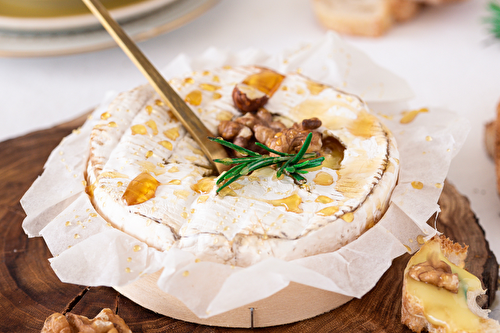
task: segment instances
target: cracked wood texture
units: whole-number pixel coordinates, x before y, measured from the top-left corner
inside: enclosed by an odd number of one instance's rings
[[[0,181],[2,188],[0,195],[0,309],[2,315],[0,322],[0,332],[40,332],[46,317],[55,312],[70,312],[93,318],[104,307],[110,308],[123,318],[134,332],[222,332],[245,331],[241,329],[212,327],[189,323],[162,316],[137,305],[110,287],[94,287],[66,284],[59,281],[49,266],[50,253],[42,238],[28,239],[20,226],[25,215],[19,203],[20,198],[42,171],[43,166],[51,150],[55,148],[61,139],[83,123],[87,117],[83,116],[70,122],[45,130],[36,132],[0,143]],[[374,289],[360,299],[356,299],[335,310],[305,321],[281,326],[258,329],[254,331],[270,332],[411,332],[400,321],[402,273],[410,255],[405,255],[396,259]],[[469,202],[451,184],[446,184],[440,202],[442,211],[438,219],[438,229],[455,241],[470,245],[467,269],[482,279],[485,287],[492,291],[497,289],[498,264],[485,239],[484,233],[470,208]],[[315,300],[306,298],[304,305]]]

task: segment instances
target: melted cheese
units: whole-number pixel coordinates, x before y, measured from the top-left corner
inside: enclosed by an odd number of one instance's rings
[[[479,330],[481,326],[481,318],[472,312],[467,305],[467,295],[475,294],[473,291],[482,290],[481,283],[477,277],[450,262],[443,254],[440,249],[440,244],[436,241],[431,241],[423,246],[411,259],[405,271],[406,285],[406,289],[409,294],[419,299],[423,307],[423,311],[426,319],[435,326],[443,326],[448,333],[457,332],[475,332]],[[407,273],[410,267],[426,261],[428,257],[431,253],[437,253],[439,258],[450,266],[453,273],[457,273],[460,281],[458,292],[459,293],[455,294],[443,288],[439,288],[434,285],[412,279]]]

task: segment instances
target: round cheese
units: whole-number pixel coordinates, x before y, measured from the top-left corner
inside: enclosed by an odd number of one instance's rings
[[[143,86],[118,96],[92,131],[87,176],[93,203],[102,216],[112,225],[160,250],[168,250],[173,247],[189,251],[200,259],[245,267],[270,257],[291,260],[336,250],[355,239],[379,220],[387,208],[398,174],[399,167],[398,154],[394,138],[359,98],[318,83],[298,74],[287,74],[272,93],[264,107],[277,118],[300,123],[303,119],[317,117],[323,122],[319,130],[323,138],[333,137],[344,146],[343,158],[338,168],[326,162],[303,176],[307,179],[306,185],[297,185],[291,177],[276,177],[276,169],[267,167],[240,178],[218,194],[210,163],[184,128],[149,86]],[[242,116],[236,108],[231,97],[235,85],[264,69],[257,67],[226,67],[203,72],[196,72],[182,78],[171,80],[171,84],[215,136],[220,122]]]

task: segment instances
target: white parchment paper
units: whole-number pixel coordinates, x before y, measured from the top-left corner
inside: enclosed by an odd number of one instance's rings
[[[439,211],[438,201],[452,158],[460,148],[469,130],[468,122],[452,112],[427,106],[425,110],[417,113],[413,121],[400,123],[408,110],[405,103],[413,96],[410,88],[404,80],[373,63],[367,56],[330,32],[321,41],[275,55],[269,55],[257,50],[251,49],[236,53],[211,48],[195,59],[181,54],[166,67],[163,74],[168,78],[194,71],[205,70],[226,65],[261,65],[283,72],[299,72],[313,79],[362,97],[396,137],[400,155],[401,173],[390,206],[381,221],[355,241],[335,252],[317,255],[288,262],[272,258],[246,268],[207,262],[196,262],[193,255],[178,249],[161,252],[113,227],[96,213],[85,191],[85,175],[90,131],[99,117],[106,109],[113,94],[109,95],[83,126],[64,139],[49,157],[43,174],[33,184],[21,201],[27,215],[22,227],[30,237],[43,236],[54,258],[49,260],[55,272],[63,282],[94,286],[120,286],[162,269],[158,284],[162,290],[178,298],[199,317],[206,318],[267,297],[286,287],[292,281],[353,297],[361,297],[371,289],[390,266],[393,259],[406,252],[418,249],[417,235],[432,237],[436,232],[425,223],[435,213]]]

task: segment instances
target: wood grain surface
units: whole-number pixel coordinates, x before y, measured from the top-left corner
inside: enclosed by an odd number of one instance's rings
[[[51,256],[42,238],[28,239],[20,226],[25,215],[19,203],[20,198],[42,171],[46,159],[62,138],[84,122],[85,115],[72,121],[53,128],[28,134],[22,137],[0,142],[0,284],[0,332],[40,332],[46,317],[55,312],[68,312],[93,317],[104,307],[110,308],[123,318],[134,332],[237,332],[246,330],[206,326],[184,322],[163,316],[143,308],[109,287],[91,287],[61,283],[50,268],[48,260]],[[308,320],[286,325],[252,330],[262,332],[409,332],[400,322],[402,273],[410,255],[405,255],[396,259],[373,290],[360,299],[356,299],[332,311]],[[485,239],[484,233],[470,207],[468,200],[451,185],[446,183],[440,202],[442,210],[437,223],[438,230],[443,232],[452,239],[470,246],[466,268],[482,279],[487,289],[497,290],[498,264]],[[303,306],[307,306],[315,300],[308,299]],[[493,302],[493,292],[488,302]]]

